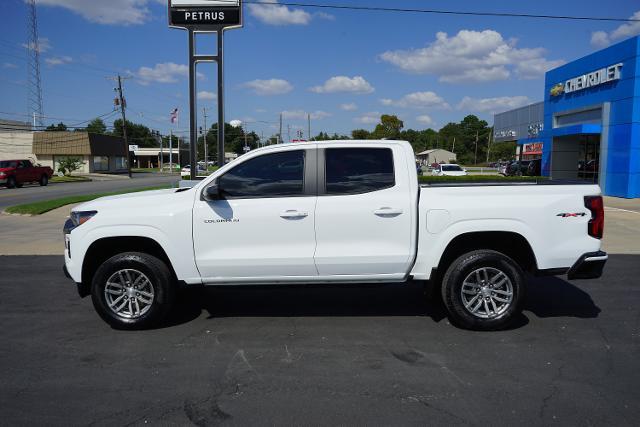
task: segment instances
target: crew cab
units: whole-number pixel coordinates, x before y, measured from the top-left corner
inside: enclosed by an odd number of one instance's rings
[[[30,160],[0,160],[0,184],[4,184],[9,188],[21,187],[26,183],[36,182],[43,186],[47,185],[54,171],[50,167],[34,166]]]
[[[273,145],[250,152],[189,188],[161,190],[100,198],[74,208],[65,226],[65,273],[77,284],[81,296],[91,295],[98,314],[115,328],[149,328],[168,315],[177,287],[266,284],[341,284],[422,281],[439,291],[453,323],[465,328],[488,330],[504,328],[522,308],[526,275],[567,275],[571,279],[600,277],[608,255],[600,250],[604,221],[602,198],[597,185],[530,184],[487,184],[443,183],[419,186],[412,147],[405,141],[337,141]]]

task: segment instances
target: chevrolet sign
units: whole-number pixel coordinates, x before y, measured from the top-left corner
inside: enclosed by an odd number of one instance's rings
[[[565,82],[554,85],[550,91],[550,95],[553,97],[559,96],[563,93],[571,93],[597,86],[614,81],[619,80],[621,76],[622,63],[619,63],[570,79]]]

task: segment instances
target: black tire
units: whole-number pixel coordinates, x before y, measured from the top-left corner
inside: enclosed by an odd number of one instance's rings
[[[7,179],[6,187],[7,185],[7,188],[11,188],[11,189],[16,187],[16,181],[15,177],[11,176]]]
[[[42,176],[39,181],[40,186],[47,186],[49,181],[49,179],[47,175],[42,175]]]
[[[487,331],[492,330],[499,330],[506,327],[521,313],[525,291],[525,280],[523,271],[517,263],[507,256],[499,252],[491,250],[477,250],[463,255],[456,259],[448,268],[443,278],[442,287],[442,297],[453,324],[466,329]],[[495,275],[496,283],[504,283],[499,287],[493,288],[488,282],[478,286],[471,286],[477,282],[476,270],[480,272],[480,276],[487,278],[486,274]],[[494,300],[494,298],[501,298],[510,299],[509,303]],[[480,307],[475,315],[471,312],[479,303]],[[510,287],[511,297],[505,296]],[[465,305],[464,297],[469,304],[469,309]],[[464,294],[463,289],[464,280],[468,280],[464,286]],[[496,311],[492,303],[497,305]]]
[[[97,270],[92,280],[91,291],[93,304],[100,317],[114,328],[126,330],[145,329],[158,325],[166,316],[170,310],[175,298],[175,285],[169,268],[163,261],[149,254],[134,252],[128,252],[116,255],[105,261]],[[153,297],[149,298],[151,302],[146,310],[140,308],[143,304],[141,298],[139,303],[134,295],[129,296],[121,295],[124,299],[115,304],[115,308],[128,298],[134,299],[133,308],[138,303],[138,313],[133,316],[128,316],[124,312],[119,314],[108,306],[107,295],[112,295],[115,288],[110,284],[109,294],[105,290],[109,279],[119,282],[117,272],[126,270],[133,275],[140,273],[146,277],[150,283]],[[132,285],[123,289],[122,293],[135,292]],[[118,299],[117,295],[108,297]],[[145,283],[143,279],[140,283]],[[148,286],[145,291],[149,291]],[[124,308],[126,312],[128,306]]]

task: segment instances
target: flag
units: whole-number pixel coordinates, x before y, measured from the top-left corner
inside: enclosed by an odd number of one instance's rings
[[[170,117],[171,124],[172,123],[176,123],[178,119],[178,108],[176,108],[171,112]]]

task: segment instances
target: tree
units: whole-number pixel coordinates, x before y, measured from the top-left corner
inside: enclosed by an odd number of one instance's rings
[[[371,139],[371,134],[368,130],[364,129],[356,129],[351,132],[352,139],[357,140],[362,140]]]
[[[107,129],[106,125],[102,119],[98,118],[96,118],[89,123],[86,129],[87,132],[97,134],[105,134],[107,130]]]
[[[158,141],[149,128],[143,125],[134,123],[127,120],[127,135],[129,144],[134,144],[143,147],[159,147],[159,143]],[[123,132],[122,119],[116,119],[113,124],[114,129],[112,133],[115,136],[123,137]]]
[[[49,131],[67,131],[68,129],[66,125],[63,123],[61,122],[56,125],[50,125],[44,130]]]
[[[63,157],[59,162],[58,171],[65,175],[69,175],[75,171],[81,169],[84,163],[80,158],[74,157]]]
[[[400,133],[404,126],[404,123],[397,116],[393,115],[385,115],[387,114],[381,116],[380,122],[375,128],[372,135],[373,135],[374,139],[397,139],[400,137]]]

